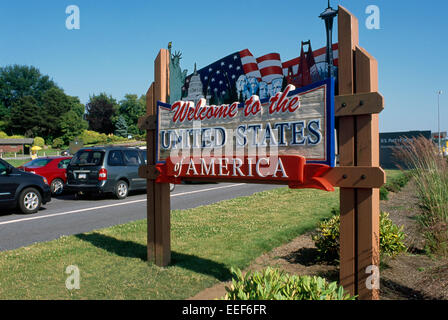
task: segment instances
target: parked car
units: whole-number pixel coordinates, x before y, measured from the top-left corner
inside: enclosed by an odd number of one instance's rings
[[[47,157],[38,158],[26,163],[18,168],[22,170],[43,176],[47,179],[50,184],[51,191],[53,195],[60,195],[64,191],[64,187],[66,183],[66,169],[72,157],[49,156]]]
[[[28,214],[37,212],[40,209],[41,205],[51,201],[51,192],[48,180],[44,177],[17,169],[5,161],[0,158],[0,207],[5,208],[10,208],[17,207],[24,213]]]
[[[126,198],[131,190],[146,190],[146,179],[138,177],[138,167],[146,162],[146,152],[133,147],[122,147],[106,146],[102,147],[83,148],[78,151],[73,157],[67,168],[67,180],[66,189],[81,194],[104,193],[113,193],[118,199],[122,199]]]

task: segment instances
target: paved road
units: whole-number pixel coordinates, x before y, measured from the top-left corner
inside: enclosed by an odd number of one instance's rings
[[[135,193],[123,200],[116,200],[109,196],[104,196],[82,200],[76,200],[73,195],[65,195],[57,198],[53,198],[51,202],[47,204],[36,214],[26,215],[8,211],[0,211],[0,251],[9,250],[28,245],[37,242],[49,241],[65,235],[77,234],[128,222],[146,218],[146,193]],[[203,184],[177,185],[171,196],[171,209],[187,209],[209,204],[228,199],[252,194],[260,191],[272,189],[279,186],[248,184],[224,183],[220,184]]]

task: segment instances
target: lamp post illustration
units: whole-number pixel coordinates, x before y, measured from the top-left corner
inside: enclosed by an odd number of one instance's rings
[[[440,95],[443,93],[442,90],[440,90],[437,92],[438,96],[438,151],[440,154],[441,150],[441,140],[440,123]]]
[[[333,22],[338,13],[338,11],[334,9],[330,6],[330,0],[328,0],[328,6],[326,10],[320,14],[319,18],[323,19],[325,21],[326,33],[327,37],[326,56],[326,60],[328,67],[328,77],[332,77],[333,61],[332,38]]]

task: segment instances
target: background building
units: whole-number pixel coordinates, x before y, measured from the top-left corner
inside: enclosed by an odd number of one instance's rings
[[[396,132],[380,133],[380,166],[384,169],[396,169],[400,167],[405,167],[404,163],[395,158],[393,154],[394,149],[399,148],[401,143],[407,139],[413,138],[424,137],[431,140],[431,131],[409,131],[407,132]]]
[[[25,150],[25,145],[31,146],[34,142],[34,139],[30,138],[26,138],[24,139],[0,139],[0,154],[11,152],[14,153],[29,153],[29,150]]]

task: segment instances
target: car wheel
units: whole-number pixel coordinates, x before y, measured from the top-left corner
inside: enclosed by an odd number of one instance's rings
[[[29,214],[37,212],[40,209],[42,201],[40,192],[34,188],[28,188],[24,190],[20,193],[19,200],[19,207],[22,212],[26,214]]]
[[[125,181],[121,180],[119,180],[116,185],[115,190],[115,196],[119,199],[124,199],[127,197],[129,190],[128,185]]]
[[[58,195],[62,194],[64,188],[64,184],[62,179],[57,178],[53,180],[50,187],[51,187],[51,191],[53,195]]]

